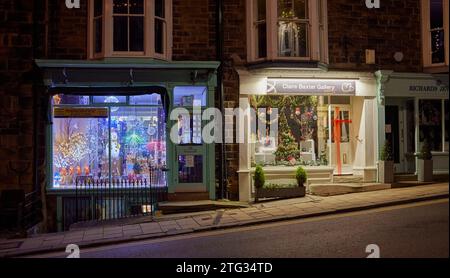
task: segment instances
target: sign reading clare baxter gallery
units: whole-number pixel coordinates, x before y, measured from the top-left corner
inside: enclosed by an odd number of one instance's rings
[[[267,93],[272,94],[290,94],[313,95],[356,95],[356,80],[335,80],[329,79],[325,80],[321,79],[274,79],[269,78],[267,81]]]

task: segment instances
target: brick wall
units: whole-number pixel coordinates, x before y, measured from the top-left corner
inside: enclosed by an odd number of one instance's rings
[[[224,46],[225,62],[223,66],[224,72],[224,76],[223,83],[225,99],[225,108],[235,108],[239,106],[239,77],[235,69],[236,66],[242,66],[246,58],[246,27],[245,0],[226,0],[224,6]],[[231,199],[238,199],[238,195],[239,189],[237,172],[239,168],[239,144],[226,144],[226,153],[227,173],[231,188],[229,191]]]
[[[420,0],[383,0],[380,9],[366,9],[365,1],[355,0],[329,0],[328,5],[329,52],[330,62],[330,68],[335,69],[369,70],[390,69],[401,72],[421,72],[421,51]],[[376,49],[376,65],[370,66],[365,64],[365,49]],[[404,52],[404,61],[397,63],[393,58],[395,52]]]
[[[49,20],[48,49],[49,47],[48,58],[51,59],[69,59],[82,60],[87,58],[87,1],[80,1],[81,6],[80,9],[68,9],[65,5],[65,1],[55,0],[49,0],[49,5],[50,9]]]
[[[216,56],[215,39],[215,0],[173,0],[173,60],[187,60],[198,61],[215,60]]]
[[[33,107],[32,88],[32,70],[33,48],[33,1],[27,0],[2,0],[0,4],[0,159],[0,189],[16,189],[21,187],[28,191],[32,190],[33,129],[32,124]],[[18,171],[22,174],[19,187]]]

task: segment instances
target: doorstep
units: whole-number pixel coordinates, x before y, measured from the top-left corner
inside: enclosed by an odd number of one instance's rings
[[[170,202],[162,202],[158,204],[158,208],[162,213],[163,215],[172,214],[189,213],[194,212],[209,211],[221,209],[227,209],[244,208],[249,207],[248,203],[241,202],[227,201],[220,201],[205,200],[201,201],[192,201]]]

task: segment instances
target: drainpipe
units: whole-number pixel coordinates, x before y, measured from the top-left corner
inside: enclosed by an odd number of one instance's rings
[[[217,72],[217,94],[219,97],[219,103],[220,109],[222,113],[222,138],[223,142],[221,142],[220,147],[220,160],[219,183],[220,199],[224,199],[226,195],[227,185],[226,179],[227,179],[226,155],[226,151],[224,139],[225,131],[225,119],[224,98],[223,82],[224,50],[223,46],[224,42],[223,15],[223,0],[216,0],[216,60],[220,62],[220,65]]]
[[[43,87],[43,77],[40,73],[40,69],[35,65],[33,65],[33,73],[32,80],[33,84],[32,88],[33,96],[33,142],[34,146],[33,151],[33,159],[32,163],[33,175],[33,190],[40,198],[42,205],[42,228],[45,232],[47,229],[47,221],[45,187],[41,187],[41,177],[39,169],[39,165],[41,160],[39,148],[41,143],[39,128],[41,122],[42,110],[42,106],[41,95]],[[32,37],[33,45],[33,59],[48,55],[48,0],[44,0],[44,9],[43,14],[41,14],[42,6],[34,1],[33,14],[33,39]],[[44,50],[39,50],[39,44],[40,30],[43,30],[39,26],[44,23],[44,40],[41,41]]]

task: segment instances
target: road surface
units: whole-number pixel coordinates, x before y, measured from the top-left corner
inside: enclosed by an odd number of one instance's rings
[[[376,244],[380,249],[380,257],[449,257],[449,204],[447,199],[369,210],[365,211],[290,221],[280,222],[241,228],[200,233],[173,237],[155,240],[150,240],[81,250],[81,258],[280,258],[334,258],[338,257],[353,258],[367,258],[366,247],[371,244]],[[66,257],[67,254],[62,253],[44,254],[33,257]]]

